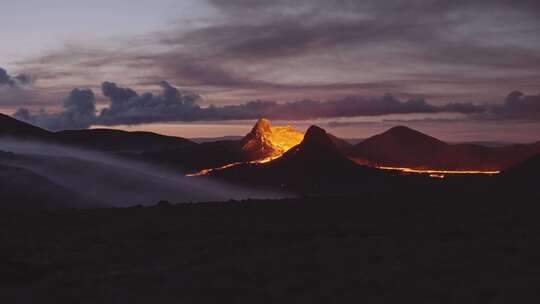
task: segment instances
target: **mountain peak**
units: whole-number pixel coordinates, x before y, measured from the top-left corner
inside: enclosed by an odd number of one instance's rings
[[[271,132],[271,126],[269,120],[265,118],[260,118],[253,127],[252,132]]]
[[[300,143],[305,135],[290,126],[271,126],[270,122],[265,118],[261,118],[256,123],[250,132],[241,140],[242,148],[248,155],[251,160],[261,160],[269,157],[274,158],[280,156],[286,151]]]
[[[401,144],[408,145],[421,145],[425,144],[436,145],[443,145],[445,143],[433,137],[405,126],[395,126],[380,134],[367,139],[366,140],[367,143],[374,141],[378,141],[382,140],[386,141],[390,141]]]
[[[299,151],[317,151],[319,152],[324,151],[328,151],[337,152],[338,150],[336,146],[332,140],[327,132],[323,129],[317,126],[311,126],[307,131],[302,142],[300,143],[299,147]]]
[[[325,130],[317,126],[313,126],[315,125],[309,127],[305,135],[304,140],[301,144],[314,144],[326,146],[329,145],[333,145],[333,143],[329,136]]]
[[[244,139],[249,141],[250,139],[255,138],[260,138],[264,137],[272,132],[270,123],[267,119],[263,118],[260,118],[256,123],[251,130],[244,138]]]
[[[396,126],[389,129],[385,132],[382,134],[394,134],[402,136],[405,135],[416,135],[427,136],[427,135],[406,126],[400,125],[398,126]]]

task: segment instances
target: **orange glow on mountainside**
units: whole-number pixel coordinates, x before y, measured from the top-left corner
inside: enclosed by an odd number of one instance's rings
[[[246,152],[260,152],[260,155],[265,155],[258,160],[262,160],[268,158],[277,158],[293,147],[301,143],[304,137],[303,133],[294,129],[292,126],[271,126],[268,120],[263,118],[257,122],[254,128],[246,138],[246,141],[241,148]]]
[[[289,125],[283,126],[271,126],[267,119],[262,118],[258,120],[253,129],[243,140],[242,150],[247,154],[254,155],[256,159],[245,162],[237,162],[214,168],[204,169],[200,171],[186,176],[200,176],[207,175],[212,172],[221,170],[244,164],[248,164],[265,163],[281,157],[286,152],[295,146],[301,143],[304,137],[304,133],[298,131]]]

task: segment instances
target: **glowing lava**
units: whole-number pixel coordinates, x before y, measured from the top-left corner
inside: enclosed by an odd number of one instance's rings
[[[242,152],[246,157],[246,161],[227,164],[220,167],[205,169],[186,176],[200,176],[207,175],[213,172],[233,167],[244,164],[257,164],[269,162],[280,157],[286,152],[292,148],[300,144],[304,138],[304,134],[296,130],[291,126],[271,126],[267,119],[262,118],[258,120],[253,128],[240,142]],[[400,172],[406,174],[426,174],[433,178],[443,178],[447,175],[468,174],[474,174],[495,175],[501,171],[458,170],[419,169],[403,167],[379,166],[366,162],[360,163],[355,159],[353,160],[359,164],[374,167],[383,170],[388,170]]]
[[[427,174],[431,177],[436,178],[443,178],[447,175],[466,174],[478,174],[491,175],[495,175],[500,173],[500,171],[488,171],[466,170],[446,170],[424,169],[419,169],[400,167],[377,166],[378,169],[386,170],[397,171],[404,173],[421,174]]]
[[[248,164],[265,163],[280,157],[287,151],[302,142],[304,135],[302,132],[298,131],[291,126],[271,126],[267,119],[261,118],[257,122],[251,131],[241,141],[241,149],[248,157],[249,161],[243,162],[236,162],[219,167],[206,169],[185,176],[199,176],[208,175],[209,173],[237,166],[243,164]]]
[[[267,119],[262,118],[257,121],[251,132],[242,139],[242,150],[248,155],[249,155],[252,161],[261,161],[269,158],[274,159],[280,156],[285,152],[297,145],[303,140],[304,134],[296,130],[291,126],[271,126]]]

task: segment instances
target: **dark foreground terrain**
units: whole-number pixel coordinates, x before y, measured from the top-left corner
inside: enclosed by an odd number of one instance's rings
[[[251,201],[111,209],[77,210],[3,211],[0,216],[0,293],[4,303],[358,303],[412,302],[417,303],[537,303],[540,298],[540,229],[538,195],[497,194],[496,201],[482,193],[461,194],[443,193],[426,195],[416,192],[394,194],[389,193],[353,198],[309,198],[273,201]]]

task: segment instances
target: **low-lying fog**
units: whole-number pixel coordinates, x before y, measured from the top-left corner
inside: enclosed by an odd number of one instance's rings
[[[171,202],[189,202],[218,201],[230,199],[284,197],[283,193],[271,193],[252,190],[224,184],[200,178],[184,177],[182,172],[169,171],[146,164],[123,159],[100,152],[78,149],[70,147],[9,139],[0,139],[0,151],[14,152],[15,156],[5,157],[0,157],[0,164],[22,168],[29,170],[48,179],[54,183],[76,193],[99,206],[124,206],[140,204],[154,204],[161,200],[167,200]]]

